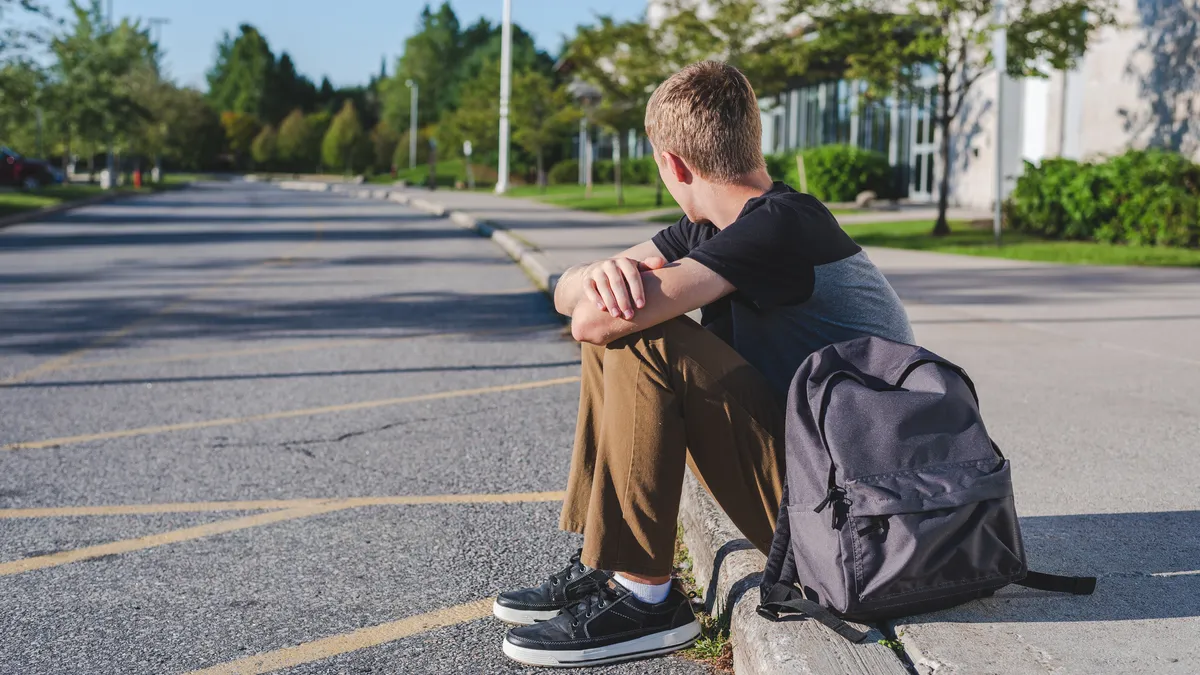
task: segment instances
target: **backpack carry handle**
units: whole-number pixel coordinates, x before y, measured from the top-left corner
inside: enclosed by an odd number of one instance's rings
[[[757,608],[759,614],[772,621],[780,621],[780,612],[793,612],[814,620],[829,628],[848,641],[861,644],[868,636],[867,632],[860,631],[834,615],[824,606],[806,599],[793,587],[782,584],[776,584]]]

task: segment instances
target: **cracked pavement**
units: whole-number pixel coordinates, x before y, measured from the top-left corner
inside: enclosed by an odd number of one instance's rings
[[[0,445],[46,441],[45,446],[0,450],[0,509],[58,509],[27,517],[0,517],[0,673],[182,673],[477,601],[506,588],[534,583],[560,568],[578,541],[556,529],[558,504],[551,499],[496,503],[375,504],[305,515],[295,500],[544,493],[564,489],[577,404],[577,348],[564,338],[547,300],[494,245],[451,224],[390,204],[280,191],[266,185],[226,183],[95,206],[0,232]],[[498,650],[505,627],[481,617],[296,664],[281,673],[526,673]],[[142,546],[23,572],[13,564],[115,541]],[[591,670],[600,673],[702,673],[706,668],[679,657]],[[193,538],[163,544],[162,535],[182,532]],[[552,382],[513,392],[509,384]],[[205,534],[236,520],[238,529]],[[91,516],[83,507],[110,508]]]

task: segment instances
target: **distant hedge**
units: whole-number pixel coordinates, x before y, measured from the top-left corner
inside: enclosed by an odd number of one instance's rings
[[[567,159],[556,163],[551,167],[547,173],[547,183],[556,185],[577,183],[579,178],[579,162],[574,159]]]
[[[829,202],[853,202],[858,194],[866,190],[874,191],[881,198],[893,197],[893,171],[885,155],[879,152],[845,145],[825,145],[801,151],[804,160],[808,192],[821,200]],[[794,153],[766,156],[767,170],[775,180],[782,180],[799,190],[799,177]]]
[[[649,157],[622,160],[622,183],[632,185],[653,185],[657,176],[657,168],[653,158]],[[602,184],[614,183],[615,174],[613,160],[598,160],[594,162],[595,173],[593,179],[595,183]]]
[[[1039,165],[1028,164],[1004,207],[1008,228],[1053,239],[1094,240],[1100,242],[1194,248],[1200,246],[1200,165],[1177,153],[1160,150],[1134,150],[1099,163],[1082,163],[1067,159],[1047,159]]]

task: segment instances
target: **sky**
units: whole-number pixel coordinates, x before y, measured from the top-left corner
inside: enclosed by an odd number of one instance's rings
[[[252,23],[265,35],[275,55],[287,50],[299,71],[318,83],[326,75],[335,86],[365,84],[371,75],[377,73],[385,56],[390,74],[406,40],[414,31],[424,0],[154,0],[111,0],[116,17],[167,18],[170,23],[161,27],[161,41],[168,73],[180,84],[206,89],[205,73],[213,62],[216,44],[225,32],[235,33],[240,23]],[[647,0],[512,0],[513,21],[533,35],[539,47],[556,56],[565,35],[573,34],[575,26],[592,22],[596,14],[608,14],[620,19],[635,19],[644,13]],[[464,28],[482,16],[498,24],[502,11],[502,0],[452,0],[451,4]],[[52,0],[46,3],[60,16],[66,14],[67,0]]]

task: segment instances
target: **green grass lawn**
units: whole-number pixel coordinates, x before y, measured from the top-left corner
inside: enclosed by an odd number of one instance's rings
[[[216,180],[217,178],[211,174],[191,173],[165,173],[162,177],[162,182],[164,186],[179,186],[196,181],[211,180]]]
[[[844,226],[844,230],[862,246],[875,246],[1034,261],[1075,264],[1200,267],[1200,250],[1157,247],[1138,247],[1089,242],[1044,240],[1027,234],[1004,232],[1002,246],[996,248],[991,230],[972,228],[964,223],[951,223],[952,233],[944,237],[935,237],[930,234],[933,225],[932,221],[909,221],[911,222],[878,223]]]
[[[44,187],[34,192],[17,191],[7,192],[0,192],[0,216],[5,216],[21,212],[53,206],[66,202],[74,201],[99,195],[104,191],[96,184],[70,184]],[[117,188],[121,192],[142,192],[149,193],[181,186],[188,181],[168,181],[161,186],[147,186],[138,191],[128,185]]]
[[[63,202],[76,200],[97,195],[102,192],[98,186],[89,185],[47,186],[34,192],[17,191],[0,193],[0,216],[57,205]]]
[[[676,203],[664,188],[663,193],[663,205],[656,205],[656,190],[655,186],[635,185],[623,186],[624,204],[618,206],[615,185],[593,185],[593,195],[589,198],[585,197],[585,188],[576,184],[546,186],[544,193],[538,186],[514,186],[507,191],[509,196],[529,198],[565,208],[614,214],[625,214],[658,209],[675,207]]]

